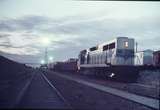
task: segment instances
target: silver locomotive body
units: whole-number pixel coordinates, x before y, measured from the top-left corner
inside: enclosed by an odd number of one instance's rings
[[[109,42],[104,43],[94,47],[81,51],[79,55],[79,63],[78,63],[80,68],[83,67],[104,67],[108,65],[134,65],[134,39],[126,37],[117,37],[117,38]]]
[[[83,74],[89,74],[100,75],[114,79],[122,80],[125,81],[129,82],[130,81],[134,81],[137,79],[138,75],[138,70],[135,68],[134,63],[134,39],[126,37],[117,37],[117,38],[109,42],[104,43],[94,47],[87,49],[84,50],[80,52],[78,62],[78,70]]]

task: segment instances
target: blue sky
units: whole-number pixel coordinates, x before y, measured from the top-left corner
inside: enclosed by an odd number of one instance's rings
[[[160,38],[159,34],[160,24],[160,16],[159,12],[160,8],[160,2],[148,2],[124,1],[113,1],[115,2],[107,1],[89,1],[51,0],[0,0],[0,49],[1,53],[9,54],[9,57],[19,62],[40,62],[44,55],[44,51],[45,45],[43,45],[42,40],[44,37],[48,38],[52,42],[48,46],[48,50],[49,56],[53,56],[55,61],[60,60],[65,60],[71,57],[77,57],[80,50],[87,48],[106,41],[111,40],[119,36],[125,36],[134,38],[139,44],[139,50],[150,49],[156,50],[160,49]]]

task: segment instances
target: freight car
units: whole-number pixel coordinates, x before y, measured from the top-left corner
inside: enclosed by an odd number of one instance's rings
[[[158,63],[160,60],[159,61],[158,51],[155,52],[149,49],[146,50],[137,52],[136,54],[135,52],[135,64],[136,68],[140,71],[149,70],[160,70],[159,65],[158,67]]]
[[[135,53],[135,65],[153,65],[153,51],[149,49],[146,50],[142,51],[140,51]]]
[[[53,64],[51,64],[53,65],[48,68],[51,70],[64,72],[68,71],[66,72],[77,72],[78,69],[77,64],[77,60],[79,59],[70,58],[69,60],[61,62],[57,62]]]
[[[101,44],[81,51],[79,55],[78,62],[78,70],[83,73],[90,73],[107,76],[108,77],[112,77],[110,78],[126,81],[135,81],[138,76],[138,70],[134,65],[134,39],[126,37],[118,37],[113,40],[108,42],[106,42]]]
[[[155,51],[153,54],[153,62],[154,66],[159,67],[160,67],[160,49],[159,51]]]

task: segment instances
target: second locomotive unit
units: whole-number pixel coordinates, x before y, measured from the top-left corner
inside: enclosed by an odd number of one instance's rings
[[[134,63],[134,39],[126,37],[118,37],[113,40],[108,42],[106,42],[101,44],[81,51],[79,55],[78,62],[78,70],[84,73],[92,73],[98,75],[103,75],[117,79],[126,80],[130,79],[130,81],[135,80],[138,76],[138,70],[135,68]]]

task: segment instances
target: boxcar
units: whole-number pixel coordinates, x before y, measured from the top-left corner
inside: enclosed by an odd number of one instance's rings
[[[72,59],[74,58],[67,60],[68,61],[60,62],[56,62],[54,65],[53,70],[57,71],[68,72],[77,72],[78,68],[77,67],[77,59]]]
[[[156,66],[160,66],[160,49],[159,51],[155,51],[153,54],[153,64]]]

